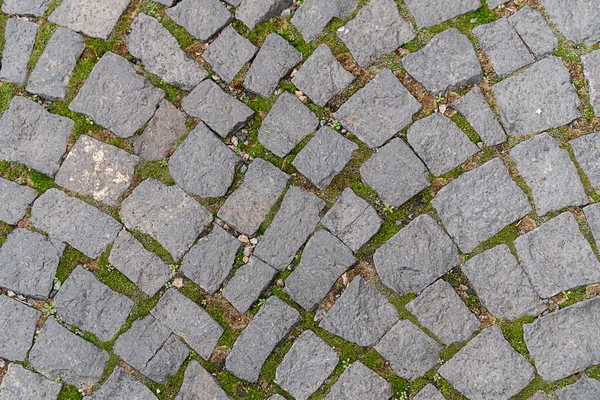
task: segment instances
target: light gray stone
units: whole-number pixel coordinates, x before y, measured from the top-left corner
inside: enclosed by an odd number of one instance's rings
[[[491,10],[496,8],[503,4],[507,3],[509,1],[507,0],[486,0],[488,7]]]
[[[223,297],[229,301],[240,313],[246,313],[252,305],[261,295],[275,276],[278,271],[251,255],[248,263],[239,268],[224,288],[222,292]]]
[[[554,53],[558,45],[558,40],[549,26],[544,17],[539,11],[534,10],[530,7],[526,5],[517,12],[509,17],[508,20],[530,51],[538,61]]]
[[[541,391],[537,391],[533,396],[528,399],[531,400],[553,400],[555,399],[548,394],[547,394]]]
[[[541,3],[559,29],[565,36],[569,40],[576,44],[585,43],[590,45],[600,39],[600,5],[597,0],[542,0]]]
[[[9,364],[8,368],[0,386],[0,399],[5,400],[39,399],[48,400],[57,400],[62,387],[59,383],[53,382],[38,374],[26,369],[18,364]]]
[[[581,57],[585,77],[589,87],[589,93],[590,99],[594,112],[597,117],[600,116],[600,50],[595,51]]]
[[[592,400],[597,399],[600,395],[600,382],[596,379],[591,378],[584,376],[575,383],[556,391],[559,400]]]
[[[284,10],[292,5],[293,1],[291,0],[243,0],[237,9],[235,15],[236,19],[242,21],[250,30],[254,30],[256,26],[268,20],[281,14]]]
[[[215,378],[208,372],[196,361],[192,360],[188,365],[184,375],[184,380],[178,395],[174,400],[232,400],[223,390],[219,385]]]
[[[25,361],[28,352],[31,347],[36,329],[37,323],[41,316],[40,312],[6,296],[0,294],[0,320],[4,322],[0,326],[0,357],[6,360],[15,361]],[[0,398],[2,398],[1,393],[0,389]]]
[[[600,204],[596,203],[583,208],[584,213],[588,223],[590,227],[595,240],[597,244],[600,243]]]
[[[492,146],[506,142],[506,135],[502,127],[494,115],[483,94],[480,88],[476,86],[468,93],[463,97],[452,103],[450,106],[463,115],[478,134],[486,146]]]
[[[122,367],[117,366],[104,384],[88,398],[91,400],[112,400],[117,399],[140,400],[155,400],[156,397],[151,390],[141,383],[133,379],[130,375],[126,373]]]
[[[443,0],[407,0],[406,3],[410,12],[414,16],[418,29],[425,28],[433,26],[462,15],[479,9],[482,5],[480,0],[459,0],[449,3]]]
[[[429,384],[426,386],[420,391],[418,393],[413,399],[416,400],[445,400],[445,398],[436,388],[436,387],[431,384]]]
[[[222,29],[234,18],[225,5],[218,0],[183,0],[173,7],[166,10],[166,14],[185,29],[193,36],[202,42],[207,42]]]
[[[10,225],[16,225],[25,216],[27,209],[37,196],[38,192],[34,189],[27,186],[21,185],[3,178],[0,178],[0,220]]]
[[[325,398],[327,400],[350,400],[354,399],[369,400],[389,400],[393,394],[393,389],[391,384],[369,368],[363,365],[360,361],[357,361],[346,369],[332,387],[329,393]]]
[[[50,4],[50,0],[4,0],[2,6],[2,11],[6,14],[12,14],[25,16],[40,17],[45,13],[48,8]]]
[[[108,39],[115,27],[121,15],[129,5],[129,0],[65,0],[53,11],[48,20],[59,25],[65,26],[73,30],[95,38]]]
[[[4,46],[0,71],[0,80],[23,85],[26,81],[28,70],[27,65],[35,43],[38,27],[36,23],[14,18],[8,18],[6,21],[4,37]]]
[[[267,400],[284,400],[286,399],[282,396],[278,394],[275,394],[268,398],[270,399]]]
[[[315,39],[333,18],[345,19],[357,6],[358,0],[306,0],[294,14],[291,20],[291,22],[301,33],[306,42],[310,42]]]
[[[230,25],[224,29],[214,41],[209,46],[202,56],[211,66],[214,71],[226,82],[232,82],[238,73],[254,56],[258,50],[249,40],[237,33],[235,29]],[[262,3],[265,0],[258,0]]]
[[[573,150],[577,162],[587,177],[594,189],[600,190],[600,132],[595,132],[572,140],[569,142]]]

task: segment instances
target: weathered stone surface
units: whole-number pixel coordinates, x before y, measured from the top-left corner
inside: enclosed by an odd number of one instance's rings
[[[197,238],[214,219],[210,212],[182,190],[176,186],[167,186],[155,179],[147,179],[137,186],[130,196],[123,201],[120,213],[122,219],[128,229],[136,230],[151,236],[170,252],[174,259],[178,260],[187,252]]]
[[[319,221],[319,214],[325,205],[325,202],[310,192],[306,192],[295,186],[291,186],[285,196],[279,210],[256,248],[254,255],[274,268],[281,271],[289,266],[299,249],[313,231]]]
[[[589,87],[589,94],[591,103],[596,116],[600,116],[600,51],[597,50],[581,57],[585,77]]]
[[[464,347],[451,359],[441,366],[439,372],[452,386],[470,399],[505,400],[520,392],[524,388],[534,379],[534,369],[530,363],[513,349],[503,336],[499,326],[495,325],[484,330]]]
[[[61,158],[67,149],[67,141],[75,122],[68,118],[49,113],[40,105],[24,97],[14,96],[11,101],[8,109],[4,112],[0,121],[0,159],[21,163],[31,168],[39,171],[47,175],[53,176],[59,168]]]
[[[588,223],[592,231],[592,233],[597,244],[600,243],[600,204],[593,204],[588,206],[583,209],[585,215]]]
[[[238,72],[244,67],[244,65],[252,59],[258,50],[249,40],[237,33],[233,27],[227,26],[220,34],[210,45],[206,51],[201,55],[211,66],[216,73],[227,82],[233,81]]]
[[[49,21],[64,26],[73,30],[95,38],[108,39],[116,25],[121,15],[126,9],[129,4],[129,0],[64,0],[54,11],[49,17]]]
[[[386,68],[365,86],[353,95],[338,110],[333,116],[348,130],[371,148],[379,147],[410,123],[414,114],[421,110],[422,106],[400,82],[390,70]]]
[[[517,169],[531,189],[537,213],[542,216],[551,211],[559,210],[569,206],[578,206],[587,204],[588,200],[585,190],[574,165],[571,160],[567,151],[559,147],[557,141],[545,132],[517,145],[510,152],[511,158],[515,161]]]
[[[241,4],[242,0],[224,0],[225,2],[226,3],[232,6],[237,8]]]
[[[506,142],[506,135],[502,127],[495,117],[482,92],[479,87],[474,87],[471,91],[461,98],[451,104],[451,107],[463,115],[478,134],[486,146],[491,146]]]
[[[215,378],[208,372],[196,361],[192,360],[188,365],[185,373],[183,382],[180,391],[175,400],[229,400],[231,399],[223,390],[219,385]]]
[[[407,0],[406,3],[410,12],[414,16],[417,26],[419,29],[433,26],[459,16],[479,9],[482,5],[480,0],[459,0],[449,3],[443,0]]]
[[[397,375],[409,380],[413,380],[423,375],[437,364],[442,346],[416,326],[411,322],[407,320],[401,320],[390,329],[375,347],[378,353],[389,362],[391,367]]]
[[[503,319],[514,320],[526,315],[535,316],[542,312],[545,308],[524,270],[519,264],[506,245],[502,244],[473,257],[463,265],[462,270],[469,280],[483,305],[495,316]]]
[[[16,225],[25,215],[27,209],[37,196],[38,192],[34,189],[27,186],[21,185],[3,178],[0,178],[0,220],[11,225]]]
[[[596,190],[600,190],[600,131],[571,140],[570,143],[577,161],[590,181],[592,185]],[[598,58],[600,63],[600,52],[598,52]],[[599,114],[600,116],[600,102],[599,105]]]
[[[415,37],[415,33],[411,23],[403,19],[399,12],[397,3],[392,0],[373,0],[361,8],[355,18],[347,23],[343,30],[338,30],[337,34],[340,39],[348,48],[360,66],[366,66],[384,55],[392,52]]]
[[[436,388],[436,387],[431,384],[429,384],[426,386],[420,391],[418,393],[413,399],[414,400],[445,400],[445,398]]]
[[[313,309],[325,297],[339,277],[349,268],[357,262],[351,251],[338,239],[326,230],[318,230],[306,245],[303,251],[300,263],[286,280],[284,290],[289,294],[291,298],[307,310]]]
[[[173,154],[168,163],[169,170],[174,181],[186,191],[204,198],[215,198],[224,196],[233,182],[236,167],[240,161],[239,157],[220,140],[207,126],[200,122]]]
[[[284,92],[277,100],[264,120],[259,132],[258,138],[261,143],[277,156],[284,157],[298,145],[303,139],[317,128],[319,121],[315,115],[294,95],[288,92]]]
[[[597,0],[542,0],[541,3],[559,29],[565,36],[569,40],[577,44],[584,43],[591,44],[600,39],[600,7]]]
[[[83,86],[69,106],[69,110],[84,114],[92,118],[95,123],[115,133],[118,137],[125,138],[132,136],[147,123],[154,114],[159,103],[164,96],[164,92],[160,89],[155,87],[143,77],[137,74],[135,66],[122,57],[108,51],[94,67]]]
[[[39,95],[42,98],[53,101],[59,101],[65,99],[67,86],[76,64],[85,48],[84,40],[82,36],[67,28],[58,28],[48,42],[45,48],[29,78],[26,90],[31,93]]]
[[[441,175],[451,170],[467,160],[469,158],[480,150],[457,125],[451,120],[440,113],[435,113],[430,116],[417,121],[408,129],[407,138],[409,144],[420,158],[424,161],[430,171],[437,176]]]
[[[204,122],[213,130],[222,137],[225,137],[240,130],[254,114],[254,111],[242,102],[224,92],[218,85],[211,80],[204,80],[186,97],[182,100],[182,107],[189,115],[199,118]]]
[[[280,341],[286,337],[301,317],[297,311],[273,295],[266,302],[255,316],[251,322],[238,338],[227,358],[225,366],[227,370],[239,378],[251,382],[257,382],[263,365],[267,358]]]
[[[40,312],[6,296],[0,294],[0,320],[4,322],[0,326],[0,357],[7,360],[16,361],[25,361],[28,352],[32,345],[37,323],[41,316]]]
[[[205,359],[209,358],[223,332],[223,328],[202,308],[175,289],[169,289],[161,298],[154,309],[150,312],[152,316],[171,329],[173,333],[183,338],[199,355]]]
[[[17,228],[8,235],[0,250],[0,286],[17,293],[34,298],[45,299],[49,296],[53,286],[53,282],[64,246],[60,243],[52,240],[44,235],[24,229]]]
[[[338,336],[362,346],[375,346],[383,336],[398,320],[398,313],[394,306],[388,302],[384,296],[376,289],[363,280],[359,275],[348,286],[334,305],[319,324],[320,327]]]
[[[428,215],[424,214],[416,218],[379,248],[373,257],[375,267],[383,283],[399,295],[404,295],[410,292],[419,293],[437,279],[459,264],[460,260],[456,247],[450,238],[435,221]]]
[[[229,301],[240,313],[246,313],[267,287],[278,271],[251,255],[248,263],[239,268],[231,279],[224,288],[222,292],[223,297]]]
[[[6,14],[12,14],[26,16],[41,17],[45,13],[49,6],[50,0],[4,0],[2,6],[2,12]]]
[[[257,157],[249,167],[240,186],[229,196],[219,210],[217,216],[238,231],[250,236],[255,235],[260,226],[287,185],[290,176],[267,161]]]
[[[332,19],[336,17],[342,19],[347,18],[357,6],[358,0],[306,0],[294,14],[291,20],[292,24],[300,31],[305,41],[308,42],[312,41],[316,38]]]
[[[181,49],[177,40],[159,21],[141,12],[131,26],[131,30],[125,39],[131,55],[141,61],[147,71],[156,75],[169,84],[187,91],[191,90],[207,77],[207,73],[195,60],[191,58]]]
[[[275,33],[271,33],[266,38],[246,75],[243,85],[246,89],[258,94],[263,97],[269,97],[276,88],[280,80],[289,73],[295,65],[302,61],[302,54],[284,38]]]
[[[432,204],[441,218],[443,224],[463,253],[468,253],[475,249],[478,245],[496,234],[507,225],[512,223],[530,212],[531,207],[525,194],[511,178],[508,171],[500,159],[493,159],[482,166],[466,173],[451,182],[438,192],[437,196],[432,200]]]
[[[538,61],[554,53],[558,45],[558,40],[541,13],[526,5],[516,13],[507,18],[508,20],[530,51]]]
[[[27,65],[33,49],[38,29],[38,24],[15,18],[8,18],[6,22],[4,38],[4,47],[0,71],[0,80],[23,85],[25,84],[28,70]]]
[[[524,325],[524,339],[529,352],[533,358],[538,372],[543,379],[549,382],[565,378],[589,367],[600,363],[600,332],[597,328],[597,322],[600,317],[600,298],[593,298],[573,305],[540,318],[533,323]]]
[[[541,391],[537,391],[533,396],[528,399],[531,400],[553,400],[555,399],[548,394],[547,394]],[[575,399],[574,399],[572,400],[577,400]]]
[[[305,62],[292,80],[296,87],[303,92],[316,104],[323,107],[336,95],[353,82],[354,78],[352,74],[344,69],[334,56],[328,46],[323,44],[319,46]]]
[[[402,62],[408,73],[434,95],[458,88],[475,84],[482,80],[483,72],[477,56],[469,39],[456,28],[450,28],[437,35],[422,49],[414,53],[410,53],[403,58]],[[445,8],[450,7],[446,2],[439,2]],[[418,0],[422,4],[426,4]]]
[[[62,387],[61,384],[53,382],[38,374],[28,370],[18,364],[9,364],[8,368],[0,386],[0,399],[5,400],[39,399],[48,400],[57,400]]]
[[[52,316],[44,324],[29,355],[29,360],[34,368],[49,379],[54,380],[60,377],[64,383],[80,387],[87,387],[96,384],[101,378],[109,357],[107,352],[93,345],[60,325]]]
[[[430,184],[428,171],[423,163],[401,139],[396,138],[381,148],[360,167],[360,174],[363,182],[375,190],[383,202],[395,207],[399,207]]]
[[[333,371],[338,364],[339,358],[336,352],[320,338],[311,331],[307,330],[298,337],[277,368],[276,373],[275,382],[294,397],[296,400],[307,400],[324,382]]]
[[[141,383],[133,379],[130,375],[126,373],[122,367],[117,366],[107,380],[89,399],[92,400],[112,400],[117,399],[140,400],[155,400],[156,398],[150,389]]]
[[[496,8],[503,4],[507,3],[509,1],[505,0],[486,0],[488,7],[491,10]]]
[[[284,400],[286,399],[282,396],[278,394],[275,394],[268,398],[270,399],[267,400]]]
[[[250,30],[254,30],[257,25],[281,14],[284,10],[292,5],[293,1],[291,0],[243,0],[237,9],[235,15],[236,19],[242,21]]]
[[[122,226],[116,220],[89,204],[74,197],[69,196],[57,189],[49,189],[34,202],[29,220],[36,228],[46,232],[52,237],[70,245],[92,259],[98,258],[109,244],[114,241]]]
[[[163,286],[174,275],[170,268],[154,253],[145,249],[141,243],[132,235],[125,230],[122,230],[113,245],[108,260],[109,263],[116,268],[150,297],[154,296]]]
[[[315,135],[297,155],[291,164],[312,183],[319,188],[323,189],[328,186],[338,173],[339,174],[350,160],[353,152],[358,149],[358,145],[343,136],[329,127],[325,126],[319,129]]]
[[[591,248],[581,232],[573,215],[567,211],[529,232],[517,238],[515,242],[518,258],[536,290],[542,298],[548,298],[558,293],[600,281],[600,265]]]
[[[360,361],[357,361],[345,370],[336,382],[331,388],[330,393],[324,398],[327,400],[349,400],[353,399],[370,400],[388,400],[393,394],[393,389],[390,383],[369,368],[363,365]]]
[[[575,383],[556,391],[559,400],[592,400],[597,399],[600,395],[600,382],[596,379],[591,378],[584,376]]]
[[[501,122],[509,135],[516,136],[531,133],[535,133],[567,124],[581,115],[578,109],[580,102],[574,87],[571,82],[571,76],[560,58],[552,56],[536,63],[527,69],[498,83],[493,87],[495,96],[501,115]]]
[[[185,29],[193,36],[202,42],[207,42],[230,22],[233,17],[227,8],[218,0],[183,0],[173,7],[166,10],[166,14]]]

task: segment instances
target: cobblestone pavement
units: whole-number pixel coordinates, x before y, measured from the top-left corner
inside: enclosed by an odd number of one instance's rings
[[[0,400],[157,400],[293,400],[459,400],[600,400],[600,0],[81,0],[0,0],[0,347]]]

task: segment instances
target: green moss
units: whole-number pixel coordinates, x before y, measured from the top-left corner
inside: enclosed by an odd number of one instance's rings
[[[531,359],[526,346],[523,336],[523,324],[533,322],[534,318],[532,317],[524,317],[516,321],[504,321],[504,320],[500,322],[500,327],[506,339],[517,352],[522,355],[528,359]]]
[[[0,246],[4,243],[7,237],[14,229],[14,227],[2,221],[0,221]]]
[[[63,385],[63,386],[60,392],[57,400],[80,400],[84,397],[83,396],[78,390],[76,387],[68,385]]]
[[[51,37],[58,27],[58,25],[51,23],[44,23],[39,26],[38,31],[31,56],[28,62],[28,66],[29,70],[33,70],[38,61],[42,54],[47,44]]]
[[[75,268],[79,265],[85,265],[93,261],[87,257],[79,251],[69,246],[65,250],[57,268],[56,277],[62,284]]]
[[[512,224],[507,226],[495,235],[489,239],[483,242],[474,249],[466,258],[467,259],[499,245],[504,244],[508,246],[512,251],[514,248],[514,242],[519,235],[518,229],[516,224]]]
[[[149,178],[155,179],[160,181],[167,185],[174,185],[175,183],[170,174],[167,161],[163,160],[152,162],[145,160],[141,160],[136,169],[134,180],[141,182],[142,181]]]

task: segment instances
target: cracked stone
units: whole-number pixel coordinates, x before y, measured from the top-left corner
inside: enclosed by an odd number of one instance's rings
[[[256,26],[273,18],[278,16],[286,9],[292,5],[293,1],[291,0],[243,0],[237,9],[235,15],[235,17],[246,25],[250,30],[254,30]]]
[[[104,0],[100,2],[96,0],[64,0],[52,13],[49,17],[49,22],[64,26],[73,30],[95,38],[108,39],[116,26],[120,17],[129,5],[129,0]]]
[[[27,186],[21,185],[3,178],[0,178],[0,220],[10,225],[16,225],[25,216],[27,209],[37,196],[38,192],[34,189]]]
[[[6,21],[4,41],[5,41],[0,71],[0,79],[3,81],[23,85],[26,81],[28,69],[27,65],[33,50],[38,30],[38,24],[15,18],[8,18]]]
[[[130,375],[126,373],[122,367],[117,366],[107,380],[90,398],[90,400],[112,400],[117,399],[140,400],[155,400],[156,398],[150,389],[141,383],[133,379]]]
[[[20,365],[15,363],[9,365],[7,370],[0,385],[0,398],[4,400],[39,399],[50,400],[57,400],[60,392],[62,388],[61,384],[53,382],[38,374],[26,369]]]
[[[410,12],[414,16],[418,29],[430,27],[454,18],[479,9],[482,5],[480,0],[457,0],[450,3],[443,0],[406,0],[406,4]]]
[[[31,348],[38,321],[41,316],[40,312],[6,296],[0,294],[0,318],[3,322],[0,326],[0,357],[6,360],[15,361],[25,361],[29,350]],[[2,390],[0,390],[0,395],[2,394]]]
[[[554,53],[558,45],[558,40],[542,14],[526,5],[517,12],[509,17],[508,20],[536,59],[540,60]]]
[[[480,88],[476,86],[468,93],[463,97],[452,103],[450,106],[463,115],[480,137],[486,146],[492,146],[506,142],[506,135],[501,125],[495,117]]]
[[[233,17],[229,10],[219,0],[183,0],[176,5],[166,10],[166,14],[186,30],[193,36],[202,42],[207,42],[222,29],[229,24]]]
[[[192,360],[188,365],[184,375],[184,379],[180,391],[175,400],[232,400],[223,390],[219,385],[215,378],[196,361]]]
[[[345,369],[331,389],[325,400],[349,400],[353,399],[370,400],[387,400],[391,398],[393,394],[393,389],[391,384],[369,368],[363,365],[360,361],[356,361],[349,367]]]
[[[227,82],[232,82],[238,73],[255,55],[258,50],[249,40],[242,36],[232,27],[228,25],[220,34],[209,46],[202,56],[211,66],[214,71],[223,79]],[[237,8],[239,13],[241,8]],[[265,0],[259,0],[261,3]]]
[[[600,118],[600,50],[597,50],[581,57],[584,75],[589,86],[589,94],[592,107],[596,116]]]
[[[255,302],[267,288],[272,280],[276,276],[277,271],[254,256],[251,256],[248,263],[239,268],[224,288],[222,292],[223,297],[229,301],[240,313],[246,313]]]

